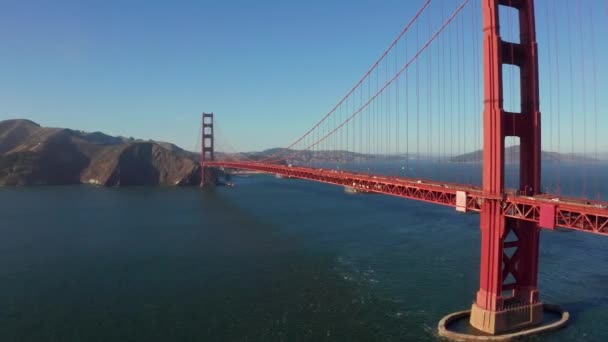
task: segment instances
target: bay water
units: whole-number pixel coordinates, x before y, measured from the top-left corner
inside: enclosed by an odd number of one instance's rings
[[[234,176],[235,187],[198,188],[54,186],[0,189],[0,341],[419,341],[437,341],[436,324],[447,313],[469,308],[478,288],[479,260],[479,215],[455,213],[454,209],[387,196],[346,194],[342,188],[300,180],[275,178],[270,175]],[[527,339],[531,341],[608,341],[608,237],[579,232],[542,231],[541,238],[540,287],[542,300],[562,305],[573,314],[571,325],[560,331]],[[589,191],[608,194],[606,168],[589,169],[602,189],[589,185]],[[548,186],[556,186],[555,177],[548,176]]]

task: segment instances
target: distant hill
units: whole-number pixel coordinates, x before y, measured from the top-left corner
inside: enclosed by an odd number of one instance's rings
[[[26,120],[7,120],[5,121],[0,121],[0,154],[3,154],[18,146],[25,141],[36,131],[40,130],[40,126],[32,121]]]
[[[541,161],[559,161],[570,162],[593,161],[594,159],[589,157],[573,154],[564,154],[555,152],[541,151]],[[462,162],[466,163],[471,162],[481,162],[483,159],[483,150],[479,150],[453,157],[449,161],[456,162]],[[520,154],[520,145],[516,145],[505,148],[505,163],[515,163],[519,162]]]
[[[74,184],[87,183],[108,186],[151,185],[184,185],[200,183],[200,166],[196,155],[186,151],[172,144],[162,142],[146,141],[110,136],[100,132],[90,133],[68,129],[43,127],[31,121],[18,119],[0,121],[0,185],[65,184]]]
[[[608,152],[599,152],[601,153],[597,153],[597,158],[595,159],[602,160],[608,160]],[[594,154],[595,156],[595,153]]]
[[[281,156],[286,163],[299,164],[333,162],[337,162],[344,163],[362,161],[368,161],[372,159],[378,159],[375,156],[340,150],[330,151],[303,151],[283,149],[276,148],[258,152],[246,154],[251,158],[256,159],[268,158],[271,157],[275,158],[277,155]]]
[[[111,136],[100,132],[86,132],[63,128],[42,127],[34,122],[22,119],[0,121],[0,186],[43,184],[93,184],[106,186],[153,185],[198,185],[200,181],[200,153],[187,151],[171,143]],[[266,160],[273,157],[275,163],[304,165],[309,164],[367,162],[405,160],[408,155],[376,155],[364,154],[347,151],[303,151],[276,148],[258,152],[236,153],[232,154],[216,151],[216,158],[227,160]],[[546,161],[557,161],[574,162],[595,160],[585,156],[542,151],[542,159]],[[450,158],[452,162],[468,163],[482,161],[482,150]],[[506,148],[506,163],[512,163],[519,160],[519,146]],[[431,157],[409,155],[412,158],[427,159]]]
[[[273,148],[258,152],[248,152],[232,154],[220,153],[215,152],[217,156],[235,160],[259,160],[271,158],[280,163],[286,163],[304,165],[310,163],[326,163],[331,162],[342,163],[363,162],[380,161],[403,160],[407,158],[407,154],[393,155],[378,155],[358,153],[354,152],[341,150],[325,151],[318,151],[298,150],[277,148]],[[429,157],[421,156],[421,160]]]

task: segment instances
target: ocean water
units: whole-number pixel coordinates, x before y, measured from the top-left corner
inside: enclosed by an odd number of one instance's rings
[[[0,188],[0,341],[428,341],[437,341],[436,324],[445,314],[470,307],[478,287],[479,247],[478,214],[459,214],[448,208],[380,195],[347,195],[340,187],[261,175],[235,178],[236,186],[202,190],[198,188],[100,188],[83,186]],[[542,231],[541,244],[540,288],[543,301],[561,304],[573,314],[572,323],[564,330],[527,339],[531,341],[608,341],[608,238],[584,233]],[[596,176],[601,187],[607,184],[605,169],[587,171]]]

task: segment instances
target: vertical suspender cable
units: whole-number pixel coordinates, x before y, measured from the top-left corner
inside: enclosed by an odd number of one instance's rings
[[[581,67],[581,80],[582,84],[581,88],[582,110],[582,133],[582,151],[584,155],[587,155],[586,143],[587,129],[587,125],[586,118],[587,114],[586,99],[586,80],[585,73],[586,71],[585,54],[581,52],[585,51],[584,50],[584,43],[582,9],[582,2],[578,2],[578,13],[579,35],[579,39],[581,55],[581,59],[580,63]],[[587,198],[587,164],[585,161],[583,164],[583,187],[582,189],[583,197]]]
[[[575,123],[574,118],[575,114],[574,95],[574,85],[573,87],[574,79],[573,62],[572,41],[572,37],[571,30],[572,32],[571,15],[570,7],[568,0],[564,3],[566,3],[567,33],[568,48],[569,86],[570,94],[569,92],[570,104],[571,117],[570,124],[571,132],[570,147],[571,159],[574,160],[574,138],[575,140],[574,129]],[[574,177],[574,173],[570,173],[570,195],[574,195],[575,191]]]
[[[548,93],[548,103],[549,113],[545,113],[544,118],[548,117],[549,125],[549,130],[548,128],[549,136],[549,151],[554,151],[553,138],[554,133],[553,128],[554,124],[553,123],[554,110],[553,103],[553,70],[551,42],[551,38],[549,20],[550,14],[549,10],[549,6],[546,6],[546,19],[545,17],[547,39],[546,43],[548,53],[546,53],[548,60],[548,82],[547,86],[549,90]]]
[[[592,6],[589,6],[590,39],[591,45],[591,56],[592,74],[592,78],[594,122],[594,162],[597,168],[598,154],[598,121],[597,98],[597,88],[596,55],[595,29],[593,17],[594,17],[594,12]],[[600,199],[601,195],[599,191],[599,183],[597,174],[597,170],[594,170],[594,187],[596,190],[596,199]],[[608,6],[607,9],[608,12]]]
[[[561,137],[561,97],[560,87],[559,46],[559,42],[556,28],[557,26],[557,20],[556,1],[551,1],[552,5],[552,17],[553,21],[551,26],[553,30],[554,35],[555,47],[555,51],[554,55],[555,57],[556,75],[555,79],[556,89],[556,112],[557,110],[556,148],[557,152],[561,153],[560,145]],[[561,174],[562,170],[561,163],[561,158],[558,158],[557,177],[557,187],[556,191],[557,195],[561,195]]]

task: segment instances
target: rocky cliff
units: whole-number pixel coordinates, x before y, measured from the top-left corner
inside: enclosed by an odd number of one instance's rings
[[[69,184],[87,183],[108,186],[151,185],[196,185],[200,183],[200,167],[194,154],[184,151],[177,147],[166,143],[148,142],[109,136],[99,132],[89,133],[67,129],[42,127],[32,121],[24,120],[0,120],[0,185]]]

